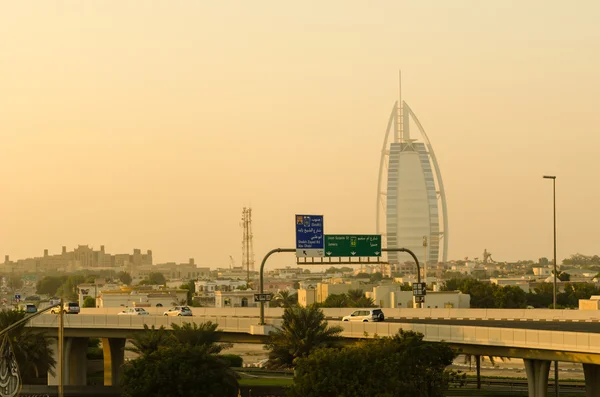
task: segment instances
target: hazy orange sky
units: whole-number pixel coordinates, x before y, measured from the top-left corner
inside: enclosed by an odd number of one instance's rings
[[[397,95],[397,71],[403,70],[403,96],[427,130],[440,164],[448,199],[451,259],[479,257],[486,247],[497,261],[552,257],[552,184],[541,175],[557,174],[558,259],[574,253],[600,254],[597,229],[600,224],[598,170],[600,76],[600,1],[300,1],[72,1],[42,2],[0,1],[0,254],[18,258],[42,255],[44,247],[57,254],[63,245],[87,244],[114,253],[153,249],[155,262],[196,260],[201,266],[227,266],[230,254],[241,264],[241,209],[252,205],[256,262],[272,247],[294,247],[294,213],[324,213],[326,233],[375,233],[376,188],[380,151],[387,119]],[[272,267],[295,263],[291,253],[272,259]]]

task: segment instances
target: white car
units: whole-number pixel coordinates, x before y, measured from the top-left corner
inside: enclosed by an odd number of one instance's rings
[[[78,303],[76,302],[66,302],[63,304],[62,311],[66,314],[76,314],[80,313],[80,307]],[[60,307],[53,307],[50,312],[53,314],[57,314],[60,313],[61,309]]]
[[[164,312],[164,316],[192,316],[193,314],[191,309],[187,306],[175,306]]]
[[[357,310],[351,314],[343,317],[341,321],[358,321],[367,322],[384,321],[385,317],[381,309],[367,309],[363,310]]]
[[[118,315],[149,315],[149,311],[148,313],[144,308],[133,307],[135,308],[128,308],[118,313]]]

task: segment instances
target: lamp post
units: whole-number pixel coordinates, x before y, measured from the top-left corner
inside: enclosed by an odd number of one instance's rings
[[[557,309],[556,308],[557,302],[557,265],[556,242],[556,180],[556,176],[543,175],[543,179],[551,179],[553,184],[553,240],[554,238],[553,247],[553,271],[554,275],[553,280],[553,310]],[[558,361],[555,361],[554,365],[555,371],[555,395],[558,396],[559,395],[558,382]]]

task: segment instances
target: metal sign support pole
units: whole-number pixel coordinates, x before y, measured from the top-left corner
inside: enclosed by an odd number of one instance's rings
[[[64,309],[63,311],[64,306],[63,299],[60,300],[61,304],[59,313],[58,342],[58,379],[58,397],[64,397]]]
[[[421,282],[420,271],[420,267],[419,262],[416,256],[411,250],[404,248],[384,248],[383,247],[382,252],[405,252],[411,255],[413,258],[416,264],[417,270],[417,280],[420,285]],[[422,303],[418,303],[418,307],[422,309]]]
[[[278,248],[270,251],[266,254],[262,261],[260,269],[259,288],[260,289],[259,293],[262,294],[264,293],[264,267],[267,260],[271,255],[275,253],[286,252],[296,252],[296,248]],[[264,303],[266,302],[260,301],[260,320],[259,325],[265,325],[264,316]]]

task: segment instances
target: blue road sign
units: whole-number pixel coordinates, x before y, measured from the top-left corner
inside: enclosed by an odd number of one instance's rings
[[[296,235],[296,251],[297,257],[324,257],[324,230],[323,215],[295,215]]]

